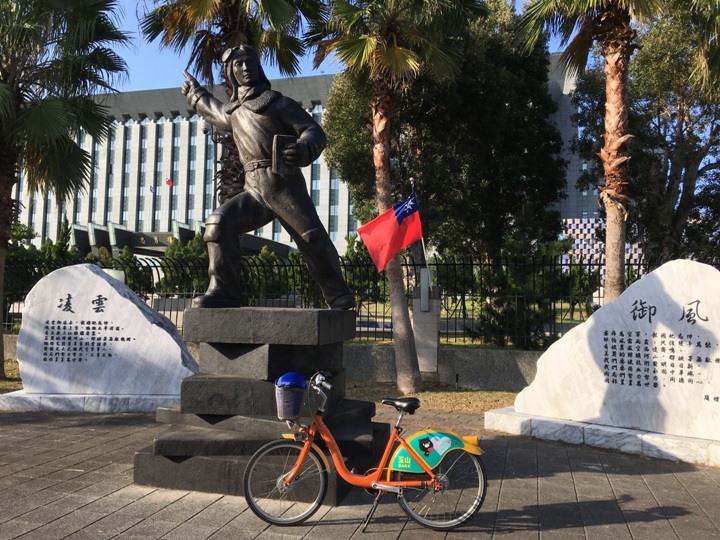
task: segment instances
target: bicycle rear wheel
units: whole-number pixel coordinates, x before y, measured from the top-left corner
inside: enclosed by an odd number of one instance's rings
[[[244,494],[249,507],[257,516],[266,521],[277,525],[286,526],[301,523],[315,513],[322,503],[326,494],[327,486],[327,473],[321,460],[312,448],[308,454],[296,476],[287,486],[284,481],[295,465],[303,447],[299,442],[282,440],[270,442],[259,449],[248,462],[243,481]]]
[[[461,448],[449,452],[433,471],[442,480],[443,488],[437,492],[431,488],[404,488],[398,499],[398,503],[407,515],[424,526],[437,530],[447,530],[455,528],[469,519],[478,511],[484,500],[487,488],[487,481],[484,467],[479,457]],[[422,474],[397,473],[399,479],[428,479],[430,475]]]

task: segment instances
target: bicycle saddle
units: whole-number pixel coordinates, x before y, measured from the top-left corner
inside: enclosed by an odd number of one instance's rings
[[[381,402],[383,404],[395,406],[396,410],[412,414],[420,407],[420,402],[418,398],[409,397],[407,398],[383,398]]]

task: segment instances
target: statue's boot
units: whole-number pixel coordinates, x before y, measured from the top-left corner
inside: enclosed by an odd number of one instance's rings
[[[240,259],[241,253],[239,239],[236,235],[221,235],[219,230],[220,224],[211,220],[216,216],[212,215],[208,218],[204,239],[208,248],[209,262],[208,272],[209,278],[209,285],[207,291],[202,295],[193,299],[192,306],[198,308],[209,308],[238,307],[242,305],[242,292],[238,285],[238,269],[241,263]]]

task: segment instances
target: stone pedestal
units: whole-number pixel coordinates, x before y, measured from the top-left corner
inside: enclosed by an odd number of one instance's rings
[[[155,439],[153,446],[135,453],[134,478],[136,483],[161,487],[241,495],[244,468],[251,455],[262,445],[289,431],[285,423],[277,419],[274,381],[288,371],[298,371],[308,379],[319,370],[332,373],[333,391],[329,398],[325,421],[331,429],[351,468],[362,470],[371,466],[378,458],[389,436],[389,425],[371,422],[376,410],[374,403],[346,399],[342,348],[344,340],[355,337],[355,313],[346,311],[270,308],[228,308],[224,309],[187,309],[184,314],[184,339],[199,343],[200,373],[186,378],[182,381],[179,405],[158,408],[157,420],[172,426]],[[349,487],[331,470],[327,504],[338,503]],[[303,411],[306,422],[313,410],[316,397],[312,392]]]

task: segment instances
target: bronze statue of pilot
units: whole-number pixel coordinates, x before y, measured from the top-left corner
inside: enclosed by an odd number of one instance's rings
[[[251,46],[243,45],[226,50],[222,58],[224,73],[233,90],[230,101],[224,105],[188,74],[182,88],[190,106],[211,125],[232,133],[245,172],[244,189],[219,207],[207,220],[204,237],[209,253],[209,287],[205,294],[193,300],[194,307],[232,307],[240,305],[241,291],[237,279],[240,253],[239,235],[259,228],[277,218],[293,239],[304,258],[311,275],[320,287],[329,308],[345,310],[355,308],[354,297],[342,276],[338,254],[316,211],[299,168],[309,165],[319,157],[326,145],[326,136],[323,130],[297,102],[273,90],[261,67],[257,53]]]

